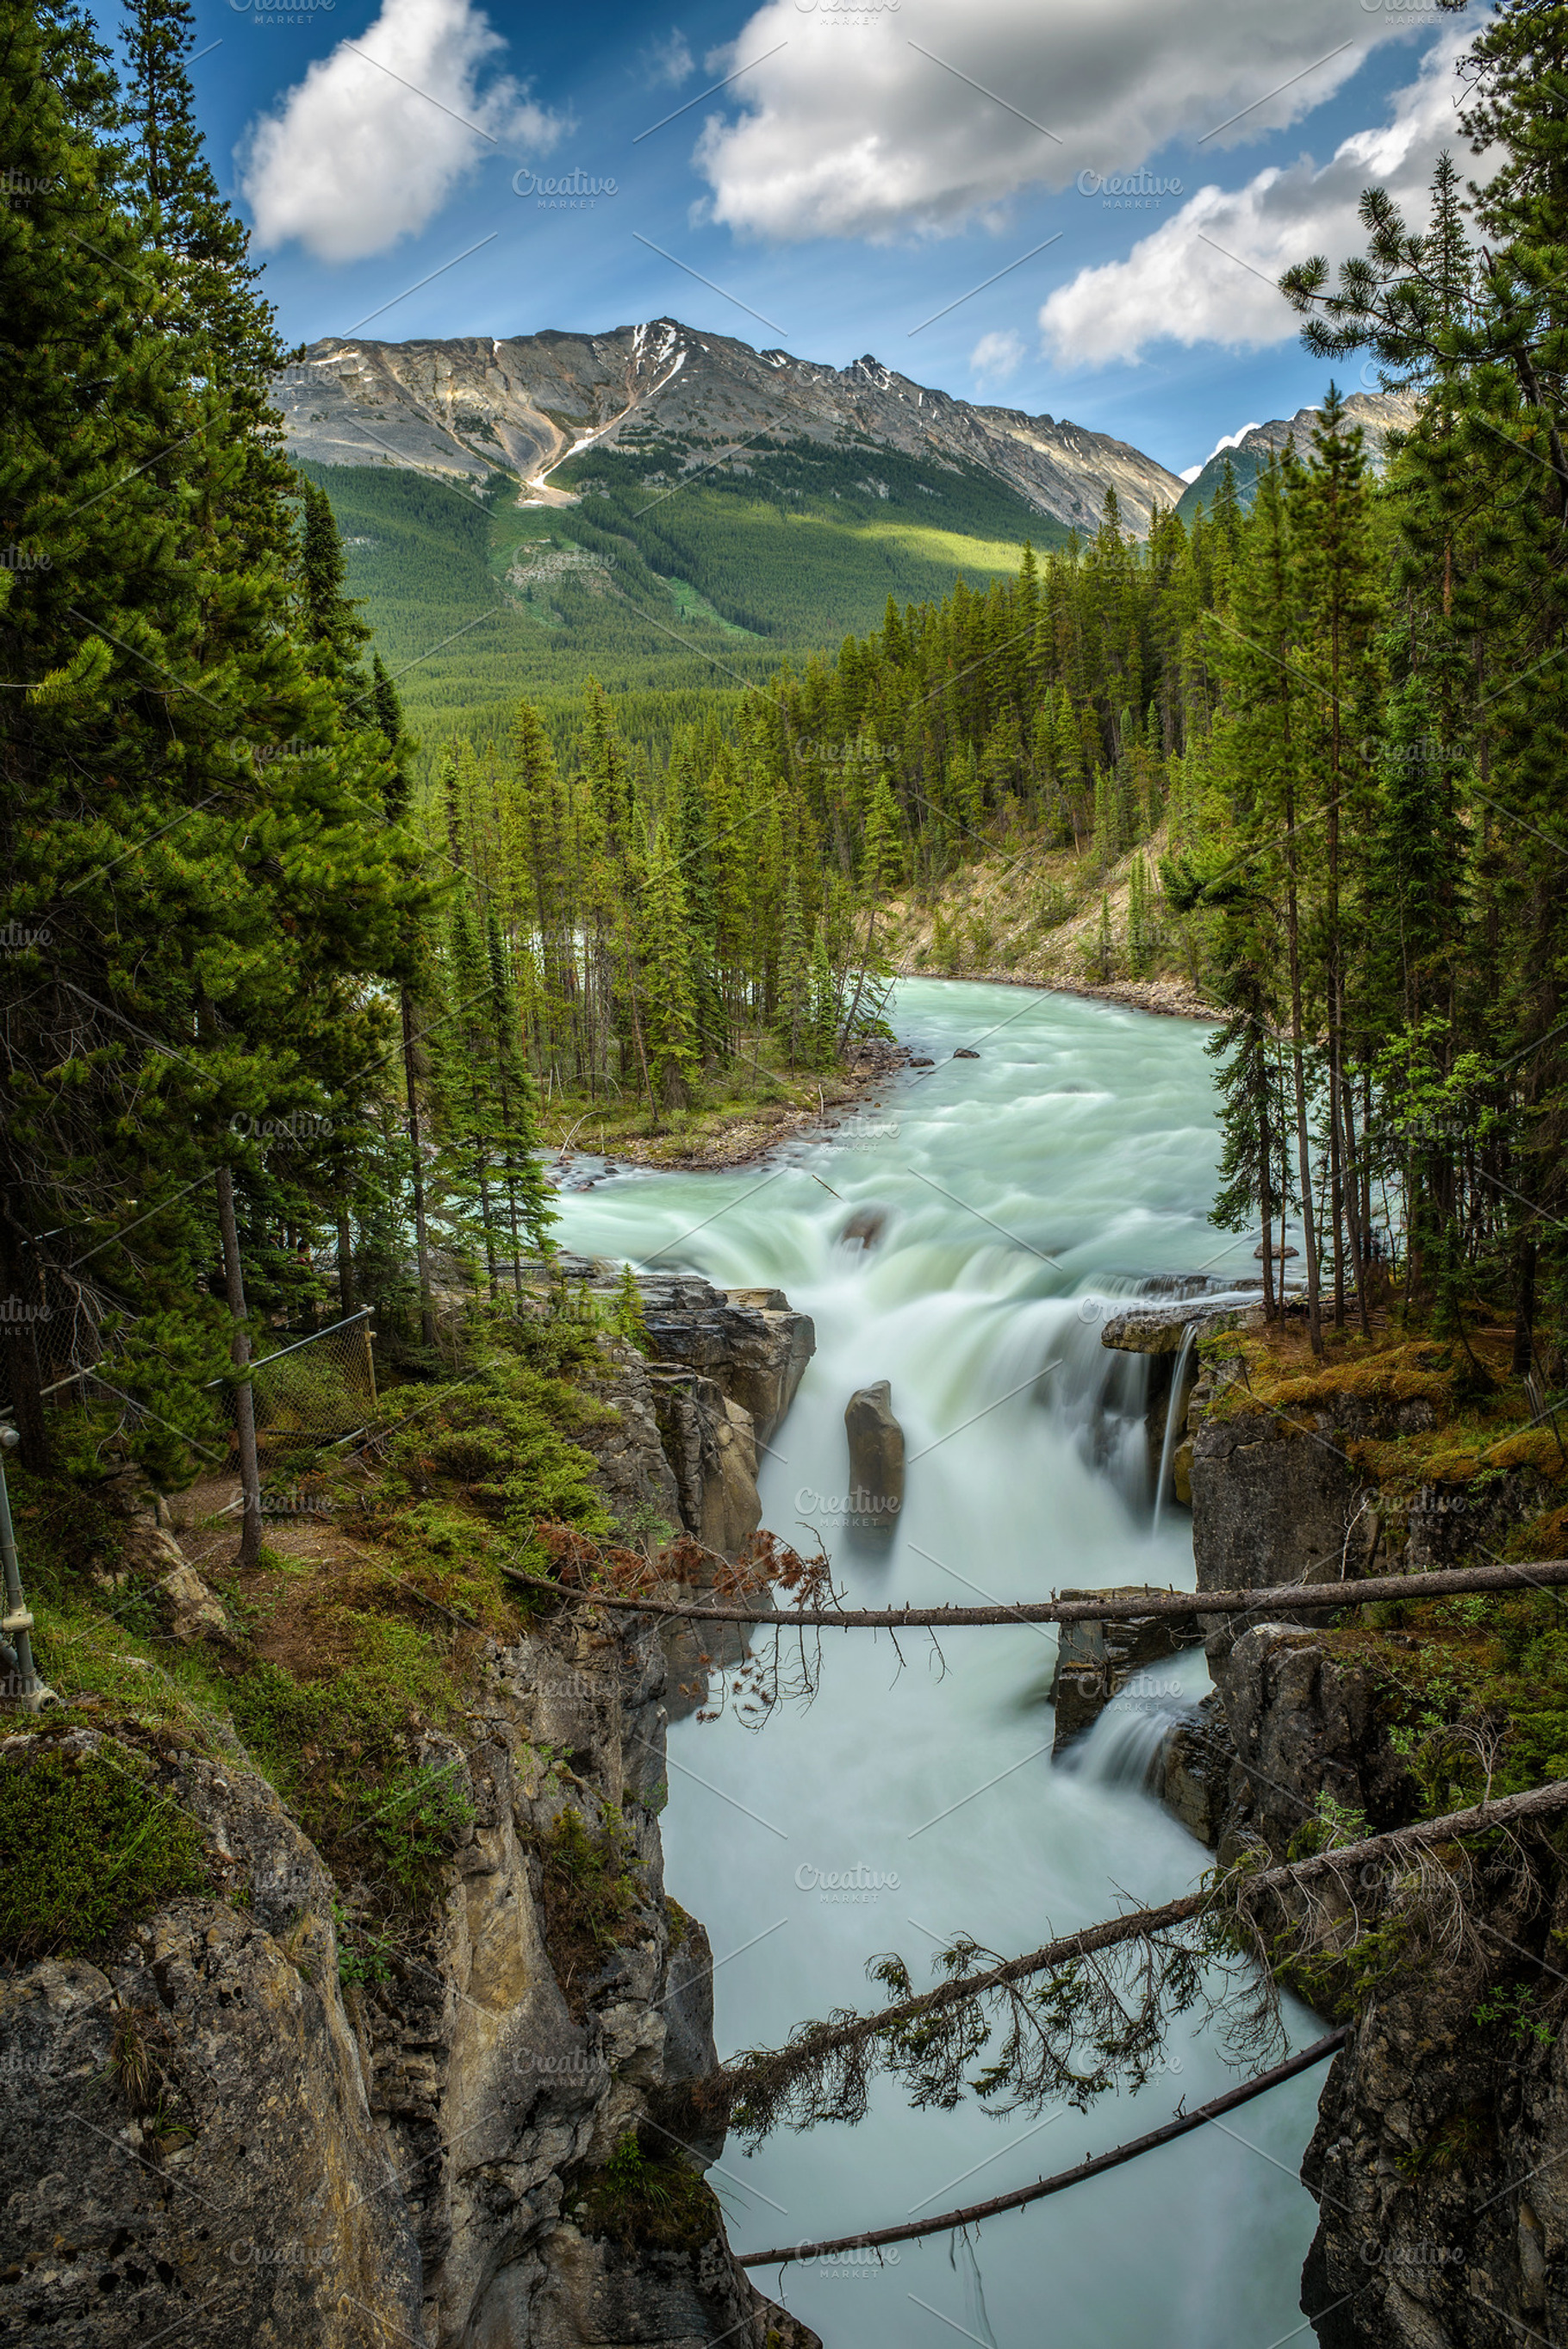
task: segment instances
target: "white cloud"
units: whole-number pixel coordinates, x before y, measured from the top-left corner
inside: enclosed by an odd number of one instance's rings
[[[688,78],[694,70],[694,60],[686,35],[677,27],[673,27],[666,37],[645,47],[642,53],[642,61],[649,81],[655,86],[665,84],[677,88]]]
[[[1207,157],[1300,119],[1343,84],[1375,46],[1412,29],[1407,11],[1349,8],[1339,0],[923,0],[917,26],[887,6],[847,15],[853,0],[766,0],[715,68],[720,72],[758,60],[732,87],[744,109],[738,121],[715,113],[700,138],[696,161],[711,185],[710,217],[736,230],[781,239],[954,232],[974,219],[989,220],[1022,188],[1066,186],[1080,171],[1132,171],[1172,139],[1191,139]]]
[[[970,367],[976,380],[1005,381],[1015,374],[1026,357],[1026,347],[1020,336],[1011,329],[990,332],[982,336],[970,355]]]
[[[1251,347],[1277,344],[1298,334],[1301,323],[1276,288],[1284,269],[1320,252],[1336,263],[1366,246],[1357,210],[1361,192],[1373,182],[1386,186],[1418,225],[1426,220],[1426,192],[1438,150],[1458,143],[1453,60],[1470,38],[1466,28],[1452,30],[1429,49],[1417,79],[1393,95],[1388,125],[1347,138],[1321,169],[1306,155],[1287,169],[1265,169],[1236,191],[1206,185],[1121,261],[1084,270],[1048,298],[1038,316],[1047,347],[1058,361],[1096,364],[1135,359],[1149,343],[1168,337],[1188,346],[1205,341]]]
[[[1238,448],[1248,433],[1260,429],[1258,421],[1254,419],[1233,433],[1222,436],[1206,460],[1181,470],[1178,477],[1190,485],[1198,479],[1207,464],[1222,452]]]
[[[1254,419],[1233,433],[1222,436],[1204,460],[1182,470],[1178,477],[1189,484],[1197,480],[1208,463],[1223,451],[1238,448],[1248,433],[1259,429],[1258,421]]]
[[[424,228],[459,184],[498,143],[536,157],[550,152],[569,124],[530,101],[525,87],[504,76],[480,92],[480,67],[506,45],[470,0],[384,0],[380,16],[355,44],[343,42],[284,96],[278,109],[253,124],[240,150],[241,188],[252,209],[258,243],[269,248],[296,238],[321,260],[339,264],[378,253]]]

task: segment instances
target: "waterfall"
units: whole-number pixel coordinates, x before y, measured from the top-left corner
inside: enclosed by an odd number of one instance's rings
[[[1153,1530],[1158,1532],[1174,1446],[1174,1437],[1181,1405],[1185,1369],[1195,1338],[1197,1323],[1190,1321],[1183,1330],[1173,1369],[1171,1388],[1167,1409],[1159,1475],[1154,1500]]]
[[[742,1286],[777,1286],[815,1320],[817,1349],[790,1411],[760,1455],[762,1521],[787,1540],[826,1547],[852,1602],[1014,1606],[1054,1588],[1195,1580],[1186,1513],[1169,1510],[1150,1535],[1150,1358],[1102,1346],[1106,1319],[1159,1296],[1222,1311],[1259,1297],[1212,1273],[1213,1080],[1203,1028],[1068,995],[916,979],[900,987],[896,1024],[934,1064],[901,1073],[824,1140],[724,1172],[618,1172],[556,1202],[567,1247]],[[1125,1895],[1153,1903],[1191,1889],[1208,1857],[1140,1786],[1160,1744],[1202,1692],[1201,1653],[1151,1667],[1057,1768],[1039,1698],[1057,1651],[1053,1627],[1019,1622],[914,1644],[857,1633],[824,1644],[820,1684],[810,1708],[775,1707],[763,1734],[734,1713],[671,1725],[664,1831],[666,1883],[711,1936],[719,2048],[781,2044],[802,2017],[865,2002],[868,1962],[896,1948],[923,1984],[957,1933],[1006,1951],[1111,1914]],[[1130,2165],[1080,2199],[1065,2195],[981,2240],[988,2324],[1005,2349],[1037,2341],[1045,2274],[1053,2349],[1255,2349],[1300,2327],[1296,2281],[1317,2214],[1294,2171],[1315,2123],[1313,2081],[1272,2092],[1268,2161],[1221,2131],[1206,2131],[1202,2162]],[[1147,2126],[1143,2104],[1109,2095],[1085,2115],[910,2107],[897,2083],[880,2082],[861,2123],[777,2136],[718,2178],[735,2240],[751,2247],[898,2221],[1030,2179],[1085,2150],[1103,2150]],[[972,2289],[932,2245],[874,2262],[812,2262],[790,2272],[789,2304],[837,2349],[926,2349],[989,2332]],[[907,1440],[908,1485],[893,1540],[872,1559],[844,1539],[845,1404],[855,1389],[886,1377]],[[1190,2016],[1177,2022],[1160,2110],[1231,2085],[1222,2053]],[[871,1247],[841,1243],[851,1218],[875,1227]],[[835,1874],[868,1888],[851,1900],[821,1888]]]
[[[1099,1785],[1145,1787],[1154,1775],[1162,1749],[1172,1730],[1191,1717],[1196,1704],[1210,1684],[1206,1659],[1200,1649],[1145,1667],[1127,1682],[1064,1763],[1084,1779]]]

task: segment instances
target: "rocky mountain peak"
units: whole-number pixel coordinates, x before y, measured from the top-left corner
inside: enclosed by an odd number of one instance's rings
[[[527,336],[387,343],[324,337],[273,388],[295,455],[332,465],[397,462],[477,486],[497,471],[512,472],[535,498],[559,500],[548,476],[569,457],[594,445],[638,447],[673,440],[686,469],[704,467],[715,448],[766,440],[892,450],[948,468],[977,465],[1043,515],[1071,527],[1094,528],[1108,488],[1115,488],[1126,524],[1141,533],[1155,504],[1173,505],[1183,485],[1163,467],[1122,441],[1044,416],[975,406],[907,378],[867,352],[842,370],[774,347],[765,350],[662,316],[595,334],[548,329]]]

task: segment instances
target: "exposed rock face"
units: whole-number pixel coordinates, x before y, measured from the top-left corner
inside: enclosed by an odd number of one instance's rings
[[[758,1442],[768,1442],[786,1413],[816,1346],[810,1318],[789,1309],[781,1290],[719,1290],[696,1276],[645,1277],[640,1282],[649,1337],[660,1360],[703,1372],[750,1415]]]
[[[1522,1520],[1557,1505],[1558,1495],[1533,1468],[1511,1469],[1486,1488],[1429,1486],[1418,1493],[1400,1524],[1390,1518],[1385,1529],[1385,1546],[1393,1548],[1403,1531],[1405,1561],[1411,1571],[1433,1571],[1487,1562],[1504,1547],[1511,1530]]]
[[[1217,1847],[1230,1804],[1233,1752],[1222,1702],[1212,1692],[1197,1706],[1192,1719],[1177,1726],[1164,1742],[1151,1777],[1150,1789],[1193,1837],[1212,1849]]]
[[[1380,1995],[1329,2071],[1302,2176],[1319,2201],[1320,2222],[1304,2270],[1302,2302],[1325,2349],[1506,2349],[1506,2344],[1568,2341],[1568,2044],[1559,2028],[1551,2045],[1512,2036],[1500,2022],[1477,2025],[1477,2009],[1541,1975],[1531,1960],[1552,1965],[1568,1925],[1568,1882],[1556,1857],[1538,1844],[1525,1889],[1494,1895],[1485,1920],[1496,1941],[1488,1964],[1470,1952]]]
[[[1200,1336],[1208,1336],[1233,1323],[1235,1317],[1216,1313],[1212,1306],[1201,1299],[1140,1307],[1107,1318],[1101,1328],[1101,1344],[1115,1350],[1161,1356],[1176,1355],[1190,1327]]]
[[[1346,1557],[1346,1542],[1361,1478],[1334,1441],[1325,1415],[1320,1435],[1304,1433],[1270,1413],[1244,1412],[1233,1418],[1203,1421],[1194,1440],[1189,1470],[1194,1520],[1194,1547],[1199,1590],[1336,1579],[1360,1564]]]
[[[216,1864],[249,1909],[218,1897],[184,1899],[155,1915],[103,1964],[53,1960],[15,1969],[0,1992],[6,2092],[0,2113],[7,2196],[0,2211],[0,2300],[8,2338],[89,2349],[144,2341],[200,2316],[199,2340],[353,2347],[370,2332],[423,2342],[418,2253],[387,2143],[370,2111],[365,2059],[339,1992],[331,1878],[265,1784],[245,1770],[187,1756],[154,1766],[154,1787],[207,1826]],[[76,1732],[77,1747],[105,1746],[133,1769],[150,1765],[92,1733]],[[10,1739],[3,1766],[26,1767],[28,1741]]]
[[[1108,1317],[1101,1328],[1101,1342],[1106,1348],[1148,1357],[1145,1423],[1152,1478],[1158,1479],[1165,1455],[1164,1443],[1170,1413],[1187,1413],[1200,1377],[1196,1341],[1232,1328],[1253,1326],[1262,1308],[1217,1309],[1203,1290],[1207,1285],[1197,1276],[1198,1295],[1162,1299]],[[1172,1480],[1175,1499],[1191,1506],[1190,1444],[1181,1444],[1172,1453]],[[1172,1393],[1180,1369],[1181,1393]]]
[[[665,1454],[674,1471],[683,1524],[703,1546],[730,1557],[738,1553],[759,1526],[762,1510],[756,1485],[757,1455],[751,1414],[727,1398],[715,1381],[696,1374],[659,1369],[651,1381]]]
[[[642,1276],[639,1280],[648,1333],[660,1359],[649,1363],[631,1347],[623,1348],[614,1392],[622,1424],[606,1432],[589,1431],[583,1441],[599,1454],[607,1495],[624,1526],[645,1527],[645,1539],[682,1527],[715,1556],[736,1559],[760,1525],[761,1506],[757,1488],[758,1448],[787,1413],[815,1346],[810,1318],[792,1310],[783,1291],[768,1287],[721,1291],[696,1276]],[[705,1652],[722,1667],[737,1661],[748,1646],[745,1629],[723,1626],[703,1633],[696,1627],[670,1622],[662,1633],[672,1716],[680,1717],[700,1703],[707,1680]],[[590,1259],[571,1259],[570,1272],[601,1292],[613,1291],[620,1277]],[[699,1588],[714,1580],[711,1562],[696,1578]],[[765,1593],[758,1611],[771,1612],[771,1594]]]
[[[563,2248],[530,2312],[531,2331],[524,2336],[505,2331],[477,2332],[470,2336],[474,2349],[511,2349],[525,2337],[531,2349],[617,2349],[621,2344],[658,2343],[671,2349],[691,2349],[728,2338],[748,2349],[822,2349],[816,2334],[759,2294],[717,2240],[698,2251],[633,2251],[611,2241],[581,2240]]]
[[[1302,2177],[1319,2201],[1319,2226],[1304,2271],[1302,2305],[1325,2349],[1498,2349],[1522,2339],[1568,2340],[1568,2045],[1554,2013],[1537,2033],[1509,2029],[1506,2003],[1534,1983],[1543,2013],[1560,1997],[1556,1936],[1568,1929],[1568,1875],[1545,1837],[1528,1837],[1499,1865],[1481,1857],[1476,1932],[1432,1963],[1394,1971],[1365,1998],[1349,2042],[1328,2070]],[[1223,1661],[1220,1685],[1237,1753],[1218,1844],[1222,1862],[1256,1837],[1279,1859],[1323,1793],[1366,1816],[1374,1828],[1400,1824],[1417,1815],[1417,1791],[1387,1741],[1368,1675],[1304,1629],[1274,1623],[1249,1630]]]
[[[654,1385],[642,1356],[631,1346],[623,1346],[613,1380],[603,1382],[600,1391],[619,1414],[614,1423],[585,1432],[583,1444],[599,1462],[598,1482],[613,1514],[628,1534],[639,1534],[645,1547],[656,1547],[662,1527],[666,1539],[683,1522],[682,1496],[677,1476],[663,1447]]]
[[[611,1506],[627,1527],[653,1519],[671,1531],[682,1527],[708,1547],[733,1557],[761,1523],[757,1490],[758,1444],[770,1437],[790,1405],[816,1342],[810,1317],[794,1311],[777,1288],[717,1289],[696,1276],[642,1276],[639,1280],[648,1335],[657,1359],[650,1364],[630,1346],[621,1348],[613,1392],[620,1425],[584,1438],[601,1463],[601,1481]],[[590,1259],[570,1259],[570,1269],[600,1292],[613,1291],[619,1278]]]
[[[445,1900],[385,1980],[340,1992],[332,1878],[262,1780],[188,1754],[160,1771],[160,1790],[205,1823],[229,1897],[182,1901],[154,1917],[104,1966],[49,1961],[17,1971],[0,1997],[9,2083],[4,2154],[7,2179],[23,2182],[0,2218],[12,2279],[0,2292],[36,2341],[109,2349],[204,2313],[202,2338],[350,2348],[372,2331],[420,2344],[492,2343],[496,2349],[628,2340],[675,2346],[722,2334],[763,2349],[772,2318],[728,2252],[716,2212],[712,2239],[686,2251],[650,2254],[583,2236],[571,2217],[573,2166],[594,2167],[639,2123],[710,2159],[720,2148],[692,2135],[682,2087],[713,2066],[711,1961],[701,1928],[665,1906],[657,1826],[645,1801],[664,1775],[663,1662],[647,1636],[564,1654],[541,1639],[491,1651],[485,1736],[470,1753],[432,1737],[425,1759],[449,1767],[475,1815],[459,1837]],[[606,1954],[552,1950],[538,1856],[567,1807],[596,1825],[601,1799],[625,1818],[634,1907],[620,1944]],[[157,2088],[128,2089],[127,2017],[153,2054]],[[154,2136],[150,2109],[160,2097],[178,2123],[176,2147]],[[539,1746],[570,1753],[574,1784],[545,1773]]]
[[[905,1445],[903,1429],[892,1409],[890,1382],[883,1380],[854,1392],[845,1409],[851,1490],[845,1521],[858,1532],[891,1537],[903,1505],[905,1475]]]
[[[1176,512],[1189,526],[1199,503],[1212,512],[1228,460],[1243,504],[1250,503],[1261,466],[1293,440],[1297,456],[1306,458],[1319,419],[1316,408],[1304,408],[1293,417],[1250,426],[1228,450],[1215,452],[1185,491]],[[1419,404],[1409,392],[1354,393],[1344,402],[1347,423],[1359,426],[1365,437],[1367,457],[1374,470],[1382,471],[1385,443],[1389,430],[1409,430],[1416,421]]]
[[[593,2181],[629,2132],[653,2160],[681,2148],[700,2168],[723,2150],[689,2092],[714,2065],[711,1957],[703,1928],[665,1899],[657,1813],[665,1797],[665,1662],[653,1633],[593,1635],[570,1647],[559,1631],[489,1648],[466,1744],[430,1733],[420,1759],[447,1772],[472,1817],[456,1835],[438,1900],[386,1961],[341,1984],[339,1919],[356,1906],[266,1785],[242,1764],[125,1750],[124,1760],[206,1828],[213,1889],[162,1909],[105,1961],[18,1964],[0,1989],[1,2335],[56,2349],[133,2349],[168,2331],[249,2349],[360,2349],[369,2341],[437,2349],[686,2349],[724,2338],[739,2349],[821,2349],[814,2335],[758,2293],[729,2251],[716,2201],[675,2247],[593,2219]],[[688,1503],[715,1533],[756,1525],[749,1415],[709,1378],[681,1372],[695,1423],[630,1348],[606,1391],[623,1417],[593,1435],[604,1492],[629,1523],[679,1522]],[[575,1930],[551,1887],[550,1855],[567,1813],[608,1845],[625,1897],[612,1946]],[[702,1284],[695,1318],[727,1312],[746,1353],[745,1372],[782,1410],[805,1321],[779,1301],[738,1308]],[[706,1466],[703,1446],[725,1432],[735,1465]],[[659,1411],[696,1446],[660,1448]],[[33,1739],[0,1746],[0,1767],[24,1767]],[[712,1515],[727,1489],[735,1514]]]
[[[1555,2007],[1562,1996],[1558,1936],[1568,1932],[1568,1872],[1546,1837],[1527,1837],[1505,1853],[1479,1855],[1472,1932],[1433,1962],[1392,1966],[1363,1993],[1350,2039],[1327,2071],[1302,2177],[1319,2202],[1319,2225],[1304,2271],[1302,2305],[1324,2349],[1499,2349],[1522,2340],[1568,2341],[1568,2041]],[[1323,1626],[1275,1622],[1218,1630],[1208,1643],[1219,1694],[1168,1741],[1161,1761],[1164,1799],[1227,1862],[1261,1844],[1279,1860],[1326,1795],[1377,1829],[1405,1824],[1419,1811],[1418,1790],[1391,1743],[1374,1674]],[[1329,1559],[1335,1534],[1369,1497],[1332,1468],[1333,1453],[1250,1414],[1195,1427],[1195,1538],[1215,1583],[1282,1579]],[[1369,1538],[1411,1564],[1458,1562],[1541,1501],[1528,1471],[1491,1486],[1472,1509],[1462,1493],[1427,1495]],[[1341,1397],[1313,1423],[1331,1439],[1423,1406],[1369,1406]],[[1511,2026],[1522,1992],[1530,2020]]]
[[[1130,445],[1051,417],[971,404],[907,378],[867,356],[841,369],[661,319],[595,334],[556,333],[392,344],[325,336],[272,386],[294,456],[354,466],[396,459],[478,484],[504,465],[548,499],[545,472],[593,443],[634,450],[676,437],[679,462],[695,469],[764,433],[841,446],[847,435],[934,462],[938,495],[943,466],[975,463],[1037,509],[1071,526],[1095,526],[1109,486],[1116,489],[1126,527],[1144,532],[1154,502],[1169,507],[1182,494],[1179,480]]]
[[[1416,1793],[1408,1774],[1387,1744],[1379,1722],[1374,1680],[1364,1666],[1336,1655],[1315,1631],[1284,1623],[1264,1623],[1247,1629],[1215,1667],[1234,1763],[1219,1854],[1224,1863],[1237,1856],[1247,1838],[1260,1838],[1281,1858],[1325,1792],[1346,1809],[1364,1812],[1373,1832],[1405,1823],[1416,1815]]]
[[[110,1509],[123,1521],[124,1531],[118,1548],[115,1577],[100,1573],[100,1582],[114,1579],[154,1593],[170,1634],[183,1644],[200,1639],[207,1629],[223,1624],[223,1610],[215,1595],[188,1560],[172,1530],[170,1507],[139,1471],[127,1468],[106,1480],[100,1493]]]

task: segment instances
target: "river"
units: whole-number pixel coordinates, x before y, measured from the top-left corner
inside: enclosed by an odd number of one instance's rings
[[[805,1547],[819,1527],[855,1603],[1019,1601],[1061,1586],[1193,1582],[1190,1520],[1177,1508],[1152,1528],[1139,1361],[1099,1346],[1102,1310],[1149,1274],[1255,1271],[1252,1250],[1207,1224],[1218,1143],[1207,1029],[1064,994],[920,979],[898,990],[896,1032],[936,1065],[901,1074],[825,1143],[795,1146],[772,1164],[716,1175],[625,1174],[562,1199],[563,1243],[652,1269],[695,1268],[719,1285],[776,1284],[816,1320],[817,1353],[759,1476],[766,1526]],[[1019,1626],[949,1635],[943,1668],[922,1636],[905,1639],[903,1670],[885,1634],[827,1635],[820,1693],[753,1733],[733,1718],[674,1725],[664,1835],[669,1890],[709,1929],[720,2053],[780,2041],[799,2020],[882,2000],[863,1972],[868,1957],[897,1948],[923,1982],[937,1947],[961,1930],[1002,1953],[1193,1885],[1207,1855],[1125,1775],[1137,1725],[1103,1721],[1077,1768],[1050,1764],[1052,1629]],[[1304,2328],[1297,2291],[1315,2208],[1296,2178],[1323,2075],[1314,2072],[1193,2137],[1041,2204],[987,2222],[970,2247],[936,2236],[886,2257],[752,2271],[837,2349],[930,2349],[965,2338],[1004,2349],[1270,2349]],[[1171,2064],[1138,2095],[998,2120],[974,2106],[916,2113],[884,2078],[863,2123],[777,2136],[748,2159],[732,2139],[712,2179],[741,2251],[893,2224],[996,2195],[1146,2130],[1235,2082],[1212,2036],[1177,2027]],[[881,1556],[857,1552],[832,1519],[848,1481],[842,1409],[853,1388],[885,1376],[907,1437],[909,1487],[895,1538]],[[872,1207],[888,1222],[870,1251],[839,1238],[851,1212]],[[1193,1692],[1205,1684],[1200,1658],[1169,1668]],[[1315,2035],[1312,2018],[1295,2009],[1293,2044]]]

